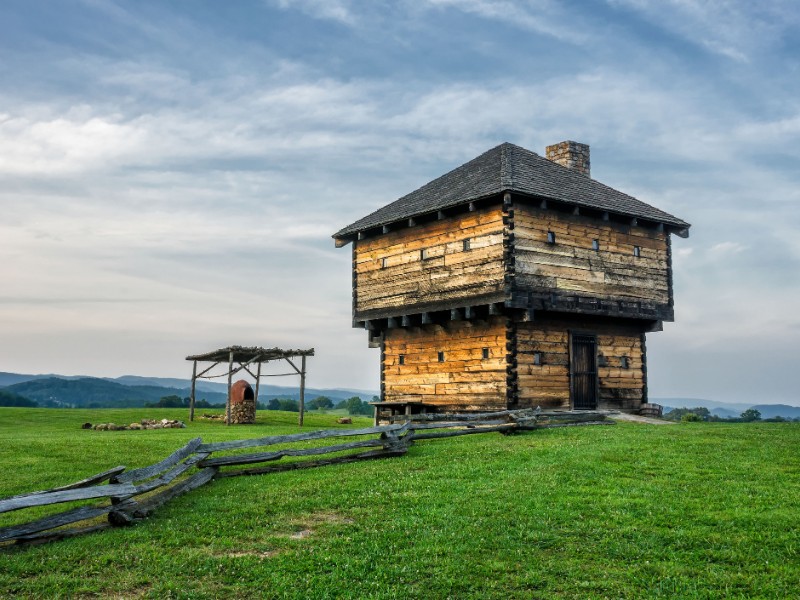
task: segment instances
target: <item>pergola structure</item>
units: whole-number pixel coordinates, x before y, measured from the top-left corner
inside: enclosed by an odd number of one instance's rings
[[[314,355],[314,349],[302,350],[285,350],[278,348],[267,349],[260,347],[231,346],[206,353],[187,357],[186,361],[193,361],[193,370],[191,387],[190,410],[190,421],[194,419],[196,379],[210,379],[228,376],[228,391],[226,403],[226,424],[230,425],[231,410],[230,397],[233,375],[243,370],[256,380],[255,401],[258,401],[260,378],[265,377],[300,375],[299,426],[303,426],[306,365],[306,357]],[[284,360],[293,368],[294,372],[275,374],[261,374],[261,364],[277,360]],[[209,375],[210,371],[219,364],[228,364],[227,372]],[[198,373],[198,366],[199,362],[209,362],[214,363]],[[300,357],[300,368],[291,360]],[[256,368],[256,373],[251,370],[254,364]]]

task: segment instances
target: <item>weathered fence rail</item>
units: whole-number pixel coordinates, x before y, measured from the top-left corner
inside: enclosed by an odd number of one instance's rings
[[[108,503],[82,506],[27,522],[0,528],[0,543],[15,541],[19,543],[54,540],[112,526],[128,525],[144,519],[169,500],[199,487],[218,477],[260,474],[403,455],[414,441],[496,432],[504,434],[547,427],[613,423],[604,420],[607,413],[593,412],[542,414],[532,409],[478,414],[424,414],[395,417],[390,424],[359,429],[336,429],[205,444],[200,438],[195,438],[162,460],[149,466],[128,470],[119,466],[65,486],[0,499],[0,513],[63,503],[109,498]],[[376,438],[351,441],[324,446],[285,448],[238,454],[240,450],[339,438],[376,436]],[[340,454],[315,460],[298,460],[283,463],[284,458],[303,458],[331,454]],[[282,463],[246,468],[235,468],[277,461]],[[64,528],[82,522],[81,528]]]

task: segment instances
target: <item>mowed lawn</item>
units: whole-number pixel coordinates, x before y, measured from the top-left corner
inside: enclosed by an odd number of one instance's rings
[[[795,598],[800,594],[800,424],[698,424],[663,426],[633,424],[552,429],[506,437],[495,434],[419,442],[403,457],[274,474],[217,480],[169,503],[144,523],[43,545],[0,549],[0,597],[265,598]],[[296,413],[260,412],[257,425],[228,427],[218,422],[198,421],[181,430],[113,432],[80,430],[83,421],[125,423],[144,418],[187,418],[182,410],[46,410],[0,409],[0,497],[61,485],[120,464],[136,467],[156,462],[194,436],[210,441],[297,432]],[[335,416],[310,414],[305,430],[333,426]],[[24,520],[25,510],[0,515],[0,526]]]

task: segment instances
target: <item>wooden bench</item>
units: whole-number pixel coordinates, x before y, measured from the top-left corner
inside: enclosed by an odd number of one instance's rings
[[[427,403],[413,401],[405,402],[371,402],[375,409],[374,414],[374,423],[377,427],[382,419],[390,421],[392,417],[403,415],[421,414],[426,413],[428,408],[435,406]]]

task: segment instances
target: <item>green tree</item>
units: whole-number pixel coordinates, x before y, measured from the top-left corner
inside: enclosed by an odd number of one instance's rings
[[[675,408],[664,415],[664,419],[675,421],[683,421],[684,415],[691,414],[699,418],[695,419],[690,418],[690,420],[696,420],[707,421],[711,420],[712,416],[708,408],[702,407],[689,408],[683,407],[681,408]]]
[[[279,410],[293,412],[299,412],[299,403],[297,400],[289,399],[279,399]]]
[[[280,410],[280,402],[277,398],[273,398],[268,401],[266,408],[268,410]]]
[[[752,422],[761,420],[761,413],[757,409],[751,408],[741,413],[740,417],[741,421],[746,422]]]
[[[364,401],[359,396],[355,396],[345,400],[345,407],[350,415],[371,415],[373,412],[373,408],[369,403]]]
[[[333,401],[329,398],[325,396],[318,396],[311,400],[308,405],[309,410],[330,409],[334,407]]]
[[[34,407],[38,406],[38,403],[25,397],[4,390],[0,390],[0,406],[9,407]]]
[[[168,396],[161,397],[159,401],[155,403],[145,403],[145,407],[154,408],[180,408],[188,406],[189,402],[189,398],[182,398],[176,395],[170,395]]]

